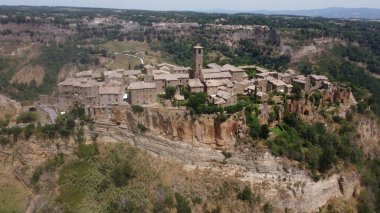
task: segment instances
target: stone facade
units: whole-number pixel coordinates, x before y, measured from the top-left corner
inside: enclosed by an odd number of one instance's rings
[[[131,105],[136,105],[153,104],[157,102],[157,93],[156,84],[154,83],[140,82],[136,82],[131,84],[130,84],[128,88],[129,95],[128,100]]]

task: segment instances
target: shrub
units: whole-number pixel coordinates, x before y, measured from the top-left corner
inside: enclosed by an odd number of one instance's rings
[[[29,140],[32,135],[33,135],[35,128],[34,124],[29,124],[24,130],[24,136],[25,140]]]
[[[138,122],[137,127],[140,131],[141,133],[145,133],[148,129],[149,128],[145,127],[146,126],[140,123],[139,124]]]
[[[189,201],[184,197],[180,194],[179,193],[175,193],[175,194],[176,203],[177,213],[191,213],[191,209],[189,205]]]
[[[106,190],[109,186],[110,183],[108,179],[104,178],[103,178],[101,182],[97,185],[96,191],[99,193],[101,193],[105,191],[106,191]]]
[[[272,213],[273,211],[273,207],[270,203],[266,203],[263,207],[263,212],[266,213]]]
[[[16,127],[13,127],[10,129],[13,137],[13,142],[17,142],[19,135],[22,133],[23,129],[15,126]]]
[[[98,150],[97,145],[96,143],[89,144],[79,143],[77,148],[76,153],[77,157],[83,159],[89,159],[98,154]]]
[[[62,153],[61,153],[57,155],[56,155],[52,158],[47,160],[47,163],[46,161],[44,169],[47,171],[54,171],[60,166],[64,164],[64,157]]]
[[[38,118],[37,114],[33,112],[25,112],[21,113],[17,118],[16,121],[18,123],[28,123],[35,122]]]
[[[3,136],[0,136],[0,144],[3,145],[7,145],[11,143],[12,143],[11,139],[7,137]]]
[[[144,109],[142,106],[138,105],[132,105],[132,111],[135,113],[141,113],[145,110]]]
[[[202,199],[198,196],[192,199],[192,203],[196,205],[197,204],[201,204],[202,203]]]
[[[0,128],[6,127],[9,123],[9,120],[7,119],[5,120],[0,120]]]
[[[239,193],[237,197],[239,199],[243,201],[252,201],[254,197],[253,193],[252,192],[250,187],[249,186],[245,186],[245,187],[242,192]]]
[[[225,113],[221,113],[217,115],[216,120],[221,123],[225,122],[228,118],[228,117]]]
[[[33,173],[31,179],[31,181],[30,181],[32,185],[36,185],[38,182],[43,172],[41,167],[37,167]]]
[[[111,173],[111,177],[115,186],[117,187],[121,187],[127,184],[130,179],[134,177],[132,168],[129,164],[125,163],[125,164],[115,167],[113,171]]]
[[[222,151],[222,155],[223,154],[225,158],[231,158],[232,156],[232,154],[230,152],[226,151]]]

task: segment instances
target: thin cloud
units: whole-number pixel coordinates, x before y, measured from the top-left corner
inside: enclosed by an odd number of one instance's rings
[[[331,7],[340,7],[361,8],[365,7],[372,8],[380,8],[380,0],[374,0],[311,0],[307,1],[303,0],[225,0],[163,0],[159,1],[155,0],[106,0],[108,1],[100,0],[64,0],[66,1],[58,0],[0,0],[0,5],[21,5],[44,6],[66,6],[89,7],[119,8],[122,9],[136,9],[159,10],[195,10],[202,11],[216,9],[240,10],[244,11],[253,10],[280,10],[311,9]]]

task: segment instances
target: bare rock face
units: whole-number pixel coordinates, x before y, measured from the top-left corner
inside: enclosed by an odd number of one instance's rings
[[[362,149],[364,153],[370,156],[379,156],[380,152],[380,126],[377,120],[376,119],[368,118],[364,116],[361,116],[358,121],[357,124],[357,131],[359,135],[359,136],[356,142]]]
[[[7,115],[14,115],[20,112],[21,112],[22,109],[20,103],[19,103],[16,101],[10,99],[4,96],[0,95],[0,119],[4,119]]]
[[[134,113],[129,107],[121,107],[113,110],[113,121],[117,122],[126,126],[128,129],[138,131],[137,128],[138,124],[143,125],[151,131],[170,139],[183,141],[194,145],[201,144],[207,144],[213,147],[226,148],[232,148],[236,142],[236,136],[239,130],[245,122],[236,115],[223,122],[219,122],[211,115],[203,115],[196,117],[192,117],[186,110],[149,108],[145,108],[143,113]]]

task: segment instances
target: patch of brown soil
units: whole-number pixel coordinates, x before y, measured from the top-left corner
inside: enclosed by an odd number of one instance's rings
[[[11,83],[20,83],[29,84],[34,81],[37,85],[41,85],[43,82],[45,74],[44,68],[43,67],[38,65],[33,65],[35,66],[27,66],[18,71],[12,78],[11,81]]]

